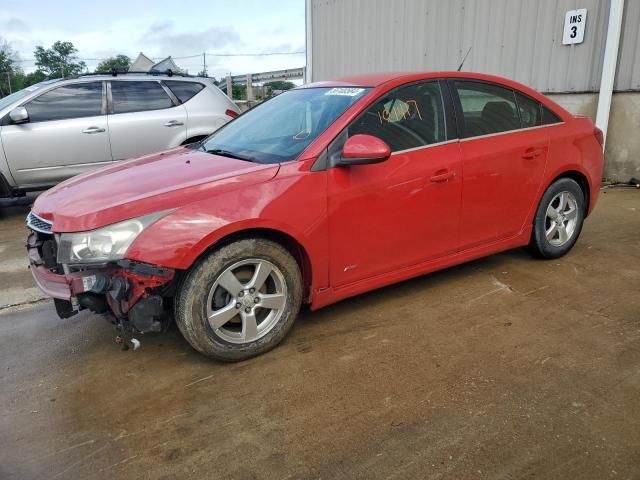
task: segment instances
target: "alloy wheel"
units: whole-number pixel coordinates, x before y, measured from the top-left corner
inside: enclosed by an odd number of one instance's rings
[[[277,324],[286,307],[287,287],[283,274],[277,266],[264,259],[253,258],[240,261],[231,265],[220,274],[209,291],[207,302],[207,321],[218,336],[231,343],[242,344],[254,341],[268,334]]]
[[[578,204],[575,195],[568,191],[562,191],[553,197],[546,210],[545,227],[545,234],[549,243],[555,247],[559,247],[567,243],[574,235],[578,221]]]

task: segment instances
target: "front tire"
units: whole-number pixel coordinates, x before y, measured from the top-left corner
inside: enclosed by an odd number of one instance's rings
[[[208,254],[189,271],[176,296],[175,316],[177,325],[185,338],[196,350],[209,357],[224,361],[241,361],[260,354],[272,349],[286,336],[298,314],[302,300],[302,281],[299,267],[296,261],[287,250],[277,243],[263,239],[245,239],[224,246]]]
[[[550,185],[543,195],[535,215],[531,242],[529,246],[536,255],[543,258],[551,259],[558,258],[566,254],[573,247],[579,236],[583,225],[585,214],[585,203],[584,194],[577,182],[569,178],[561,178]]]

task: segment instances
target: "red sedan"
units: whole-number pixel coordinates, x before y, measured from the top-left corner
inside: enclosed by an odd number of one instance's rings
[[[596,205],[603,165],[602,134],[587,117],[576,117],[539,93],[516,82],[492,76],[457,72],[368,75],[306,85],[282,94],[249,111],[197,144],[126,161],[68,180],[38,197],[28,218],[28,251],[35,280],[43,291],[54,298],[58,314],[64,318],[84,309],[110,314],[124,341],[137,344],[134,334],[160,330],[173,317],[189,344],[205,355],[227,361],[242,360],[274,348],[289,331],[303,302],[316,309],[359,293],[501,251],[527,245],[538,257],[557,258],[568,252],[576,242],[584,220]]]

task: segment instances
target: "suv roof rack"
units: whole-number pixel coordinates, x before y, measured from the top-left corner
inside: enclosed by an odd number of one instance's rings
[[[188,74],[180,72],[174,72],[173,70],[169,69],[162,71],[130,71],[122,69],[113,69],[108,72],[102,72],[84,73],[73,76],[65,77],[70,79],[88,76],[111,76],[115,77],[119,75],[123,75],[134,74],[139,75],[162,76],[167,76],[169,77],[176,76],[192,78],[211,78],[193,75]]]

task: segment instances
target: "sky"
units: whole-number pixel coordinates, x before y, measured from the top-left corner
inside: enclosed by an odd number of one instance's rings
[[[33,51],[37,45],[48,47],[57,40],[71,41],[78,50],[78,55],[91,70],[104,58],[118,54],[125,54],[134,59],[141,51],[150,57],[160,59],[171,55],[179,66],[194,74],[202,70],[202,52],[224,54],[288,52],[305,52],[305,0],[279,0],[272,2],[253,0],[156,0],[152,1],[132,0],[87,1],[55,0],[0,0],[0,40],[6,40],[18,54],[24,72],[34,71]],[[208,74],[220,78],[230,73],[234,75],[300,67],[305,66],[305,54],[290,55],[219,57],[207,56]]]

